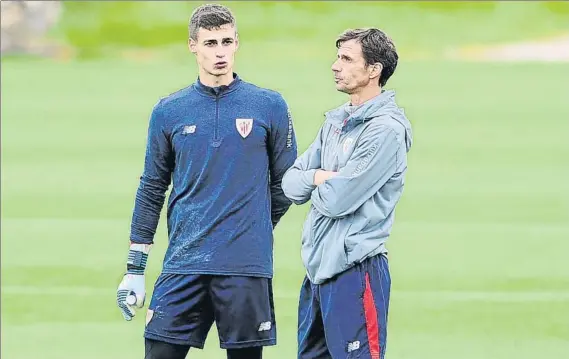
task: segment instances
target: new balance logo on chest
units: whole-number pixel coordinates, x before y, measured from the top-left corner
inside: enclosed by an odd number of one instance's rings
[[[195,133],[196,129],[196,125],[187,125],[183,127],[182,134],[184,135],[191,134]]]

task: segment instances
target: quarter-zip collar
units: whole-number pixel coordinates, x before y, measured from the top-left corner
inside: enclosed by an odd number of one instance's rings
[[[325,113],[325,116],[334,127],[343,132],[348,132],[359,124],[372,119],[392,109],[394,102],[395,92],[392,90],[382,90],[381,94],[380,94],[358,106],[352,106],[349,102]]]
[[[336,108],[329,111],[325,114],[327,120],[335,129],[336,133],[341,134],[347,133],[357,126],[367,121],[375,120],[384,117],[388,117],[400,123],[405,129],[405,141],[408,152],[413,142],[413,135],[410,122],[406,117],[403,109],[396,104],[394,90],[383,90],[381,94],[369,100],[355,108],[351,107],[350,103],[346,103]]]
[[[229,85],[225,85],[214,87],[207,86],[203,84],[200,80],[199,75],[193,86],[197,91],[207,96],[212,97],[222,97],[238,89],[242,83],[241,79],[237,73],[233,73],[233,81]]]

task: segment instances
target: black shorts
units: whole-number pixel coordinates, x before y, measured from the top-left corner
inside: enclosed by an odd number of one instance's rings
[[[276,345],[276,327],[272,289],[272,280],[268,278],[239,276],[161,274],[156,282],[146,319],[145,338],[176,344],[187,345],[203,349],[209,330],[215,320],[222,349],[227,349]]]

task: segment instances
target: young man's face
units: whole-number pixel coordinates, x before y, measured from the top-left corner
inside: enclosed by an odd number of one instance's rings
[[[342,43],[337,52],[337,58],[332,66],[332,70],[334,73],[336,88],[339,91],[349,94],[355,93],[360,89],[367,86],[372,81],[378,82],[377,77],[371,78],[372,70],[371,66],[366,67],[365,61],[360,43],[355,40],[350,40]]]
[[[238,41],[235,29],[232,25],[228,24],[216,29],[209,30],[202,28],[198,29],[197,40],[190,39],[189,47],[191,52],[195,54],[199,67],[211,75],[218,76],[224,75],[233,71],[234,57],[238,47]]]

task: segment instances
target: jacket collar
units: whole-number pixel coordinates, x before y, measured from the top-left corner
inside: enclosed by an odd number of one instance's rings
[[[378,116],[394,99],[395,93],[393,90],[382,90],[379,95],[354,108],[350,108],[351,106],[349,102],[342,105],[325,113],[325,116],[328,121],[338,129],[347,132],[359,124]]]
[[[214,87],[207,86],[203,84],[200,80],[199,75],[193,86],[197,91],[207,96],[214,97],[220,97],[228,94],[238,89],[242,82],[241,78],[239,77],[237,73],[233,73],[233,81],[229,85],[225,85]]]

